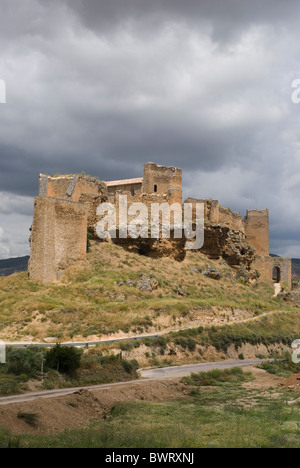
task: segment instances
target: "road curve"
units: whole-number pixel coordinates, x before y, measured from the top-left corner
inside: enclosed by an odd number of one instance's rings
[[[215,369],[227,369],[235,367],[242,367],[260,364],[264,360],[246,360],[242,361],[227,361],[203,363],[170,367],[145,370],[140,370],[140,374],[143,379],[130,381],[82,387],[77,387],[28,393],[24,394],[5,397],[0,397],[0,406],[15,404],[36,400],[41,398],[46,399],[69,395],[83,389],[88,390],[95,390],[108,389],[114,387],[123,385],[142,384],[146,381],[152,381],[179,378],[190,375],[191,373],[206,372]]]

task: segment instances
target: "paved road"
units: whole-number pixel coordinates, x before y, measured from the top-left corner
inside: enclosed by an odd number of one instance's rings
[[[88,342],[73,342],[59,343],[63,346],[74,347],[83,347],[88,348],[91,346],[96,346],[102,344],[117,343],[127,341],[133,341],[142,340],[147,338],[152,339],[158,338],[162,334],[169,332],[158,332],[154,335],[147,335],[130,337],[117,339],[100,340],[96,341]],[[6,346],[17,348],[27,348],[32,346],[37,347],[47,348],[51,348],[55,347],[57,343],[46,343],[24,342],[5,342]]]
[[[260,364],[264,360],[248,360],[240,361],[233,360],[235,361],[225,361],[210,363],[203,363],[173,367],[161,368],[146,370],[140,372],[142,378],[159,380],[157,379],[178,378],[190,375],[191,373],[206,372],[215,369],[227,369],[235,367],[239,367],[250,366]]]
[[[256,365],[264,361],[262,360],[247,360],[243,361],[225,361],[209,363],[203,363],[155,369],[147,370],[141,370],[140,373],[142,380],[138,380],[126,382],[119,382],[110,384],[82,387],[78,387],[37,392],[0,398],[0,406],[25,402],[43,398],[52,398],[71,394],[82,389],[91,390],[98,390],[110,388],[122,385],[143,384],[143,382],[154,381],[164,379],[178,378],[190,375],[192,372],[196,373],[202,371],[204,372],[215,369],[226,369],[236,367],[242,367]]]

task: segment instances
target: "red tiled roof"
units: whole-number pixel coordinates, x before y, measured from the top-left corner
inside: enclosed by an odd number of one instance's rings
[[[122,180],[112,181],[105,182],[108,187],[118,186],[134,184],[142,183],[143,182],[143,178],[136,178],[134,179],[126,179]]]

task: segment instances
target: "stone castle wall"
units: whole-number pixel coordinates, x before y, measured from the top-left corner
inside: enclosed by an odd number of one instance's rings
[[[182,171],[174,167],[166,167],[148,162],[144,167],[143,178],[108,182],[104,183],[93,177],[82,175],[48,176],[41,174],[39,184],[39,197],[35,198],[34,216],[31,240],[30,277],[34,280],[39,280],[46,283],[56,281],[69,266],[85,258],[87,235],[88,231],[96,237],[96,226],[101,217],[97,213],[98,206],[105,201],[115,204],[118,221],[119,217],[119,195],[127,195],[128,205],[135,203],[143,203],[148,209],[148,222],[151,227],[151,207],[153,203],[173,205],[175,203],[182,205]],[[273,269],[276,261],[281,280],[291,285],[291,262],[287,259],[272,259],[269,255],[269,210],[248,210],[244,221],[241,215],[221,206],[217,200],[188,198],[185,203],[192,203],[194,216],[196,212],[196,203],[203,203],[205,216],[205,241],[202,252],[214,259],[222,257],[232,266],[244,265],[249,270],[255,254],[254,265],[263,278],[272,281]],[[129,239],[113,240],[130,250],[154,257],[167,256],[183,261],[185,255],[184,246],[186,239],[174,239],[171,226],[171,239],[151,239],[149,234],[149,239],[137,240]],[[135,214],[128,218],[128,222],[135,218]],[[162,216],[158,222],[162,224]]]
[[[87,208],[85,204],[81,203],[77,203],[67,200],[44,197],[36,197],[34,207],[34,219],[32,228],[31,245],[31,254],[29,270],[31,280],[41,281],[45,283],[49,283],[57,281],[65,270],[70,266],[86,258],[87,232]]]
[[[280,257],[256,256],[254,260],[253,267],[260,272],[261,277],[269,281],[273,281],[273,270],[276,266],[280,271],[280,280],[279,282],[287,284],[289,289],[292,289],[292,263],[291,259]]]
[[[185,202],[194,204],[199,203],[204,203],[204,210],[205,222],[210,224],[217,225],[219,224],[223,226],[229,227],[230,229],[244,233],[244,227],[242,218],[241,214],[236,212],[232,212],[229,208],[225,208],[221,206],[217,200],[188,198]],[[193,209],[194,214],[196,209]]]

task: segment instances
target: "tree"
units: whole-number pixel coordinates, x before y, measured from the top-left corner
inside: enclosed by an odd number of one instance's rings
[[[62,346],[58,344],[48,352],[46,356],[46,367],[54,369],[63,372],[67,374],[74,374],[75,372],[80,366],[82,352],[74,347]]]

